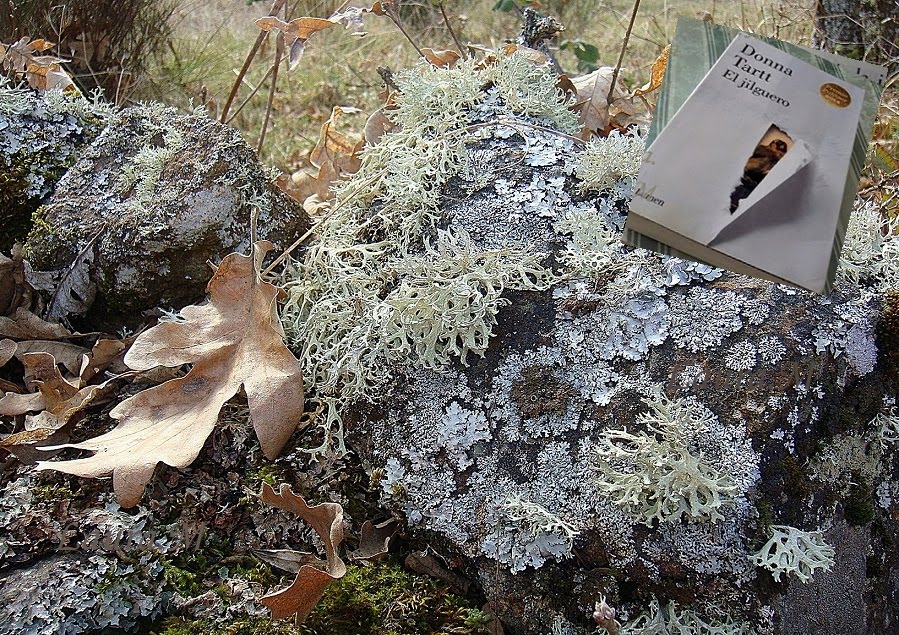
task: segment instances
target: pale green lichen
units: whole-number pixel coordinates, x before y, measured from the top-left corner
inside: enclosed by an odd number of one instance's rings
[[[583,151],[579,154],[575,174],[581,181],[577,188],[582,192],[591,191],[602,192],[623,181],[632,185],[639,171],[645,146],[643,138],[634,133],[624,135],[617,131],[612,131],[607,138],[597,137],[586,142]]]
[[[752,635],[756,632],[749,623],[735,620],[721,610],[722,615],[721,619],[707,619],[691,610],[679,607],[671,600],[664,608],[654,597],[648,610],[622,625],[620,631],[620,635]],[[609,633],[605,628],[601,632]]]
[[[309,248],[302,262],[294,262],[285,273],[284,284],[289,296],[281,317],[289,340],[297,347],[311,398],[327,405],[328,414],[321,424],[326,439],[313,453],[324,453],[329,445],[344,452],[341,415],[344,406],[358,400],[377,401],[393,369],[407,364],[431,369],[445,368],[457,358],[464,363],[470,353],[483,356],[492,335],[499,309],[508,302],[501,294],[510,290],[545,290],[556,278],[542,263],[546,255],[526,249],[478,249],[464,231],[439,229],[441,192],[448,180],[468,169],[466,139],[470,139],[471,112],[485,96],[485,86],[502,84],[513,113],[543,118],[570,130],[576,123],[549,70],[511,56],[483,70],[463,61],[453,69],[440,69],[424,64],[397,74],[396,107],[386,115],[401,128],[362,151],[360,171],[336,188],[332,210],[320,227],[318,241]],[[553,91],[543,90],[552,79]]]
[[[638,416],[638,423],[647,429],[633,434],[624,429],[608,429],[601,434],[597,446],[598,469],[601,474],[600,489],[609,495],[614,503],[628,512],[639,522],[651,526],[654,520],[677,522],[683,517],[692,522],[715,522],[723,518],[719,510],[740,492],[733,478],[706,462],[690,440],[714,423],[709,412],[683,399],[671,400],[659,391],[644,399],[651,410]]]
[[[793,574],[804,583],[810,581],[817,569],[829,570],[834,564],[834,549],[825,542],[820,531],[806,532],[790,526],[772,525],[770,529],[772,536],[757,553],[748,556],[752,562],[771,571],[775,580],[780,581],[781,574]]]
[[[878,288],[883,291],[899,287],[899,242],[896,238],[896,234],[899,229],[899,220],[885,218],[876,202],[858,199],[849,221],[840,257],[838,277],[857,287],[863,278],[869,278],[877,283]]]
[[[509,56],[500,55],[495,64],[488,67],[485,72],[486,78],[496,86],[503,101],[507,106],[517,113],[544,119],[553,124],[560,131],[572,134],[576,133],[580,128],[577,115],[567,107],[571,104],[557,84],[557,77],[545,66],[536,65],[522,54],[516,53]]]
[[[169,129],[163,134],[163,146],[157,146],[150,144],[142,146],[124,167],[115,187],[123,192],[133,187],[133,195],[132,202],[137,205],[145,204],[151,199],[164,169],[168,162],[180,151],[184,148],[184,139],[180,132],[174,129]]]
[[[12,87],[6,78],[0,76],[0,115],[13,116],[17,116],[25,114],[31,109],[30,92],[25,89]]]

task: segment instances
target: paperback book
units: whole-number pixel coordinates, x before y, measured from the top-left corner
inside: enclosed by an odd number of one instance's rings
[[[627,244],[697,260],[733,271],[828,294],[835,274],[886,72],[880,67],[698,21],[680,18],[659,100],[624,232]]]

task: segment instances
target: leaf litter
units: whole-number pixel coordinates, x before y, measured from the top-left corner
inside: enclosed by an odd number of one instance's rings
[[[303,385],[300,365],[284,343],[276,302],[280,289],[260,279],[259,264],[272,244],[261,240],[254,245],[254,256],[232,253],[224,258],[206,288],[210,299],[206,304],[186,306],[180,313],[180,320],[163,322],[139,335],[124,357],[125,364],[135,371],[194,364],[187,374],[140,392],[120,403],[109,414],[120,423],[111,431],[83,442],[58,446],[96,452],[88,458],[38,463],[38,470],[50,469],[85,477],[113,476],[113,489],[122,508],[137,506],[159,462],[182,469],[192,463],[215,426],[222,406],[243,387],[247,397],[251,419],[264,456],[274,459],[295,430],[303,410]]]

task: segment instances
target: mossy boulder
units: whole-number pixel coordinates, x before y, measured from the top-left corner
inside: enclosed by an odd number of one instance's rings
[[[111,112],[111,107],[100,102],[88,100],[78,95],[67,95],[57,92],[40,92],[0,84],[0,207],[3,211],[0,226],[0,252],[8,253],[13,243],[24,241],[31,227],[31,215],[52,193],[57,182],[74,162],[82,149],[99,134]]]
[[[127,108],[111,117],[107,130],[88,147],[62,179],[50,201],[34,213],[34,225],[26,243],[26,253],[33,269],[51,273],[40,278],[48,294],[55,293],[59,285],[79,281],[72,289],[74,295],[56,303],[55,317],[84,313],[85,323],[111,328],[138,321],[142,311],[156,307],[179,307],[202,298],[211,273],[207,261],[216,263],[232,251],[248,251],[252,213],[258,213],[259,237],[273,241],[277,249],[286,247],[310,225],[307,214],[273,184],[269,174],[237,132],[201,114],[183,114],[155,103]]]

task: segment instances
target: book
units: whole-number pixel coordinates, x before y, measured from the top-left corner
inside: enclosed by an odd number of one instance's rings
[[[884,68],[682,17],[678,22],[667,69],[622,238],[626,243],[821,293],[830,293],[886,73]]]

